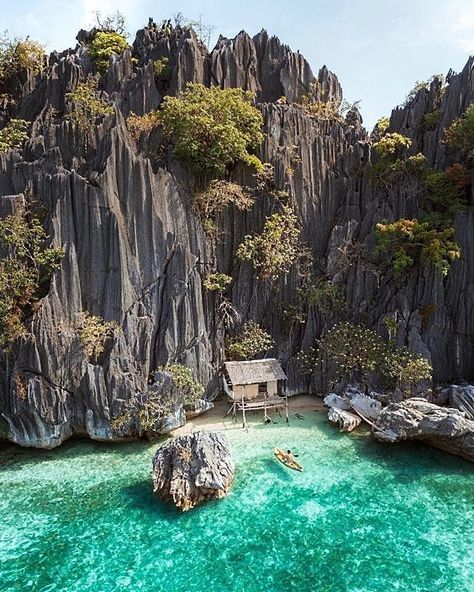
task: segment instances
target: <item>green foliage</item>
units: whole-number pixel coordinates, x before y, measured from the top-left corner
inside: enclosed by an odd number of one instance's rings
[[[229,359],[248,360],[253,358],[258,354],[267,350],[273,346],[274,342],[270,335],[262,329],[254,321],[249,321],[243,325],[239,333],[236,337],[232,338],[227,341],[227,352]]]
[[[299,252],[299,236],[300,232],[296,215],[289,206],[284,206],[282,213],[275,213],[266,219],[262,233],[254,236],[247,235],[239,246],[236,253],[237,257],[244,261],[250,261],[257,270],[259,279],[275,279],[283,273],[287,273],[298,256]]]
[[[426,159],[424,155],[420,153],[409,157],[405,157],[406,150],[410,148],[412,142],[409,138],[398,133],[386,133],[373,144],[374,151],[378,158],[372,168],[371,174],[374,181],[385,185],[392,184],[404,176],[422,177],[424,173],[426,164]]]
[[[222,273],[214,273],[207,276],[203,282],[203,285],[206,290],[211,291],[224,292],[226,288],[232,281],[232,277],[226,274]]]
[[[16,148],[20,148],[25,140],[28,138],[27,130],[29,125],[27,121],[20,119],[11,119],[5,127],[0,130],[0,154]]]
[[[169,62],[169,58],[164,57],[159,59],[158,59],[153,62],[154,75],[157,81],[162,82],[169,80],[171,73],[171,68]]]
[[[380,159],[387,160],[392,163],[397,159],[402,157],[407,149],[411,146],[412,142],[411,139],[398,133],[389,133],[384,135],[380,140],[373,145],[374,150]]]
[[[448,224],[452,222],[455,214],[466,209],[467,205],[466,194],[466,189],[470,183],[471,178],[469,172],[460,164],[455,164],[450,167],[444,172],[435,170],[431,170],[427,172],[425,181],[428,195],[425,204],[428,210],[433,213],[438,214],[436,217],[441,224]]]
[[[342,310],[345,305],[344,295],[342,286],[334,283],[330,280],[323,278],[319,278],[314,285],[311,286],[308,291],[308,304],[315,306],[326,316],[333,316]]]
[[[140,434],[158,434],[161,420],[172,411],[173,407],[176,403],[171,390],[167,393],[151,389],[147,394],[134,396],[126,404],[121,414],[115,417],[111,422],[111,427],[114,432],[124,432],[128,434],[136,431]],[[195,379],[191,370],[182,364],[170,364],[159,369],[159,371],[171,374],[171,380],[181,396],[182,404],[191,404],[201,398],[204,392],[204,387]]]
[[[380,362],[380,373],[385,377],[391,380],[395,386],[401,389],[406,394],[410,392],[411,388],[421,382],[431,380],[432,376],[432,367],[428,360],[405,347],[396,348],[389,347]]]
[[[399,275],[410,269],[415,265],[432,265],[444,275],[448,273],[451,262],[460,257],[460,248],[453,240],[454,232],[453,227],[439,230],[427,222],[420,222],[416,219],[411,220],[401,219],[393,223],[385,222],[377,224],[376,229],[377,252],[381,255],[388,256],[395,272]]]
[[[320,341],[320,352],[335,366],[338,376],[342,377],[351,378],[353,374],[365,378],[377,369],[384,352],[384,342],[378,334],[364,327],[343,322],[329,330]]]
[[[387,132],[390,122],[390,117],[381,117],[376,123],[372,132],[371,136],[372,142],[378,142]]]
[[[159,369],[160,370],[171,374],[173,383],[183,397],[184,404],[191,404],[202,397],[205,389],[201,383],[195,379],[191,370],[187,367],[181,364],[173,363]]]
[[[48,237],[37,216],[27,210],[10,215],[0,220],[0,246],[6,249],[7,253],[5,257],[0,260],[0,347],[5,349],[11,346],[17,339],[28,336],[25,322],[31,313],[34,305],[46,294],[49,286],[49,281],[54,271],[59,268],[64,253],[61,248],[45,248],[45,243]]]
[[[127,126],[130,133],[134,140],[138,142],[140,138],[142,133],[149,134],[154,128],[157,124],[157,119],[158,115],[156,111],[152,111],[141,116],[137,115],[134,112],[130,113],[126,120]]]
[[[13,77],[18,75],[22,70],[29,70],[36,74],[43,69],[45,53],[42,45],[37,42],[27,38],[23,40],[17,39],[9,39],[6,32],[0,37],[0,83],[5,83]]]
[[[386,342],[375,332],[365,327],[344,322],[330,329],[321,340],[319,346],[320,352],[335,368],[336,377],[341,380],[361,380],[366,383],[369,377],[376,373],[392,382],[392,386],[397,386],[406,392],[422,381],[431,379],[432,367],[426,359],[404,347],[398,348],[394,346],[392,342]]]
[[[95,64],[97,69],[101,74],[105,74],[107,72],[110,58],[112,54],[120,55],[128,46],[126,38],[122,35],[114,31],[98,31],[90,44],[88,50],[91,57]]]
[[[204,191],[199,193],[194,197],[193,206],[203,220],[213,219],[218,214],[225,210],[228,206],[233,205],[240,210],[247,210],[251,208],[255,201],[255,197],[240,185],[232,182],[221,180],[213,180]]]
[[[444,140],[449,147],[460,152],[463,156],[467,157],[471,155],[474,150],[474,102],[469,106],[461,117],[457,119],[446,129],[445,133]]]
[[[305,113],[305,114],[316,119],[321,120],[339,121],[342,122],[343,120],[339,111],[339,105],[334,101],[314,101],[306,95],[302,97],[301,105]]]
[[[76,321],[76,325],[79,337],[85,352],[86,357],[95,362],[103,352],[107,340],[118,326],[115,322],[105,322],[102,317],[93,315],[88,312],[78,314]]]
[[[114,113],[113,107],[100,98],[98,90],[98,80],[95,78],[90,78],[84,82],[78,84],[75,90],[66,94],[66,98],[70,103],[70,111],[67,115],[67,118],[75,123],[84,131],[90,130],[98,119]]]
[[[435,129],[439,121],[440,113],[440,109],[436,109],[423,115],[421,123],[421,127],[423,132],[432,131]]]
[[[230,168],[239,162],[243,162],[260,170],[263,165],[256,156],[252,155],[249,151],[256,150],[263,140],[262,128],[263,118],[259,110],[253,107],[253,94],[237,88],[223,90],[217,87],[207,88],[200,84],[188,84],[185,91],[178,97],[166,96],[159,111],[159,122],[165,139],[174,144],[174,156],[183,162],[195,173],[204,173],[219,178]]]

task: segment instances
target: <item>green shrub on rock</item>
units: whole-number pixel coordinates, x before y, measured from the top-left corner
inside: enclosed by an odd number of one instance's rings
[[[384,185],[388,185],[392,184],[404,176],[411,176],[418,177],[423,176],[426,164],[426,159],[424,155],[420,153],[406,158],[406,151],[411,147],[412,143],[411,139],[398,133],[386,133],[379,138],[373,145],[373,150],[377,157],[376,161],[372,166],[371,174],[374,181]]]
[[[28,138],[27,130],[29,125],[27,121],[20,119],[11,119],[5,127],[0,130],[0,154],[8,151],[12,149],[20,148],[25,140]]]
[[[420,222],[416,219],[401,219],[394,222],[383,222],[376,225],[376,231],[377,251],[379,255],[388,256],[396,274],[400,274],[411,268],[416,264],[421,265],[432,265],[444,275],[448,273],[451,262],[460,257],[460,249],[458,244],[453,241],[454,228],[437,229],[428,222]]]
[[[454,121],[445,131],[444,140],[451,148],[458,151],[464,156],[470,156],[474,150],[474,101],[466,110],[463,115]]]
[[[90,78],[84,82],[78,84],[75,90],[66,94],[66,98],[70,103],[70,110],[66,117],[78,125],[83,131],[90,130],[98,119],[114,113],[114,107],[99,97],[98,82],[97,78]]]
[[[138,142],[142,134],[143,133],[148,134],[154,129],[157,124],[157,111],[152,111],[141,116],[137,115],[133,112],[129,114],[126,120],[127,127],[133,139]]]
[[[0,260],[0,348],[7,349],[18,339],[28,334],[25,322],[32,312],[34,305],[46,294],[50,279],[54,271],[59,268],[60,262],[65,252],[59,248],[46,247],[47,235],[38,217],[31,212],[25,210],[8,216],[0,220],[0,246],[6,249],[7,255]]]
[[[285,206],[282,213],[275,213],[266,219],[262,233],[254,236],[247,235],[239,246],[236,254],[239,259],[251,262],[258,272],[258,277],[263,280],[270,279],[275,279],[282,274],[288,272],[299,255],[299,236],[300,232],[296,215],[289,206]]]
[[[0,38],[0,83],[5,83],[17,75],[23,70],[29,70],[36,74],[43,69],[45,54],[43,46],[39,43],[27,38],[23,40],[17,39],[9,39],[5,33]]]
[[[184,404],[191,404],[200,398],[201,398],[205,390],[202,384],[197,380],[194,377],[191,369],[181,364],[175,363],[173,364],[169,364],[159,369],[160,370],[171,374],[173,383],[183,397]]]
[[[446,225],[452,223],[455,214],[467,208],[466,189],[469,185],[471,180],[470,175],[466,168],[460,164],[454,164],[445,171],[431,170],[427,172],[425,182],[428,194],[426,202],[426,205],[429,210],[438,214],[438,220]]]
[[[113,54],[120,55],[128,46],[126,38],[122,35],[114,31],[98,31],[95,35],[89,46],[88,51],[98,70],[101,74],[105,74],[108,69],[110,58]]]
[[[391,389],[397,387],[401,389],[407,394],[419,383],[431,379],[432,373],[432,366],[425,358],[405,347],[395,347],[392,341],[388,342],[383,339],[374,331],[362,326],[344,322],[335,326],[326,333],[320,341],[319,351],[334,368],[336,379],[346,381],[360,381],[366,384],[371,376],[378,376],[390,384]]]
[[[203,282],[204,288],[209,291],[224,292],[226,288],[232,281],[232,277],[226,274],[222,273],[214,273],[207,276]]]
[[[153,61],[153,68],[155,79],[160,83],[168,81],[171,75],[171,66],[170,68],[169,58],[165,57]]]
[[[273,346],[274,342],[270,335],[262,329],[254,321],[249,321],[243,325],[240,331],[236,337],[232,338],[227,341],[227,351],[229,359],[248,360],[253,358],[258,354],[264,352]]]
[[[261,130],[263,123],[263,118],[259,110],[253,106],[253,94],[237,88],[223,89],[216,87],[207,88],[200,84],[188,84],[185,91],[178,97],[166,96],[159,111],[158,121],[165,139],[173,144],[174,156],[185,164],[195,173],[205,173],[215,178],[222,176],[226,171],[239,162],[243,162],[258,169],[263,166],[259,159],[250,151],[256,150],[264,139]]]
[[[76,327],[78,331],[79,338],[82,344],[86,357],[92,361],[96,361],[103,352],[105,347],[105,342],[111,335],[118,326],[115,322],[105,322],[102,317],[90,314],[89,312],[85,312],[79,314],[76,320]]]

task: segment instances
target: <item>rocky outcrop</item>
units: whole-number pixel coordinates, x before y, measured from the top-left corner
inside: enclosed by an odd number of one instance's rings
[[[452,385],[449,394],[449,402],[450,406],[460,410],[465,414],[467,418],[474,421],[474,385]]]
[[[54,245],[62,245],[67,254],[30,322],[31,337],[10,355],[0,355],[0,413],[9,426],[9,439],[25,446],[54,447],[75,433],[97,439],[115,438],[110,426],[132,397],[149,392],[149,377],[155,369],[173,361],[189,366],[206,387],[205,400],[210,401],[218,392],[226,332],[216,295],[205,291],[201,283],[208,273],[218,271],[235,278],[227,296],[243,321],[253,319],[271,334],[276,344],[271,354],[281,359],[288,377],[288,393],[320,392],[327,388],[325,372],[302,376],[296,357],[299,351],[309,349],[332,320],[311,303],[302,312],[303,322],[289,320],[285,312],[298,301],[302,273],[298,265],[275,282],[259,282],[251,266],[234,259],[235,251],[245,235],[260,232],[266,217],[275,211],[275,201],[267,194],[259,196],[252,210],[244,213],[229,207],[216,221],[225,240],[212,242],[193,211],[190,174],[176,162],[157,157],[158,134],[152,134],[148,145],[136,145],[126,128],[125,117],[132,111],[140,115],[158,106],[164,95],[179,93],[190,80],[225,87],[237,85],[255,92],[264,120],[265,140],[259,157],[273,165],[275,186],[286,191],[301,225],[301,240],[313,257],[312,278],[326,277],[342,287],[346,295],[348,318],[384,332],[386,315],[398,314],[398,341],[431,358],[438,382],[468,380],[474,376],[474,289],[473,212],[458,213],[455,223],[456,237],[464,256],[452,266],[446,279],[428,267],[396,279],[388,268],[378,269],[371,259],[374,225],[382,219],[418,215],[420,204],[420,187],[408,180],[389,189],[374,187],[370,180],[371,144],[355,109],[345,118],[312,118],[299,104],[290,104],[307,93],[310,85],[319,99],[338,106],[343,95],[336,77],[323,66],[315,76],[303,57],[263,31],[252,38],[243,32],[232,40],[221,38],[210,53],[192,30],[177,28],[165,35],[154,23],[138,32],[132,49],[111,58],[108,73],[100,78],[101,93],[115,104],[115,114],[106,118],[87,138],[65,118],[65,95],[94,70],[84,46],[51,55],[44,71],[35,77],[27,74],[8,109],[0,113],[0,122],[13,115],[32,122],[31,137],[23,149],[0,155],[0,214],[5,215],[31,190],[46,212],[45,225]],[[474,60],[470,60],[460,74],[451,74],[441,100],[439,121],[435,129],[423,130],[422,117],[432,109],[441,91],[435,85],[418,93],[410,103],[392,113],[389,129],[410,135],[414,152],[423,151],[430,166],[445,167],[451,160],[441,139],[444,129],[474,98]],[[98,361],[87,360],[73,327],[76,316],[86,310],[118,325]],[[155,81],[152,59],[169,58],[170,79]],[[247,184],[254,182],[247,170],[233,170],[234,180]]]
[[[172,503],[182,511],[186,511],[207,500],[223,498],[228,493],[234,478],[234,465],[228,441],[224,434],[216,433],[197,432],[190,435],[183,435],[160,447],[153,458],[153,485],[154,491],[162,500]]]
[[[330,407],[328,413],[328,420],[333,423],[343,432],[350,432],[359,426],[362,420],[359,416],[354,414],[347,410],[342,409],[339,407]]]
[[[377,419],[381,412],[382,406],[380,402],[374,397],[378,393],[371,393],[371,396],[366,395],[354,387],[347,387],[341,395],[333,393],[328,394],[324,399],[325,405],[329,407],[328,416],[329,421],[336,424],[341,430],[347,432],[351,431],[360,425],[362,419],[371,424]]]
[[[400,403],[391,404],[383,410],[376,421],[374,429],[374,435],[379,441],[392,443],[404,440],[420,440],[469,460],[474,461],[474,421],[466,417],[465,413],[457,409],[441,407],[433,404],[422,398],[413,398]]]

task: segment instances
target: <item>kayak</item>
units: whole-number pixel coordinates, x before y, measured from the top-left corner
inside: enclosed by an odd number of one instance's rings
[[[274,453],[277,459],[288,468],[301,472],[303,469],[302,465],[295,460],[288,460],[286,453],[282,450],[278,448],[274,448]]]

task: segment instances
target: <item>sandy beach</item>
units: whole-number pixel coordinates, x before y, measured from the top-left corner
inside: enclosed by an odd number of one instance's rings
[[[174,436],[191,433],[198,430],[203,430],[210,429],[223,431],[225,430],[242,429],[242,415],[239,411],[235,419],[232,416],[232,411],[229,412],[231,405],[229,401],[225,400],[218,400],[214,402],[214,408],[199,416],[189,420],[185,425],[170,434]],[[302,394],[288,398],[289,418],[290,423],[297,416],[294,414],[300,414],[305,411],[315,411],[324,412],[326,409],[322,400],[314,395]],[[258,421],[263,421],[264,410],[253,411],[247,412],[247,419],[248,423],[254,423]],[[284,407],[280,410],[270,409],[268,415],[272,418],[277,419],[284,416]]]

